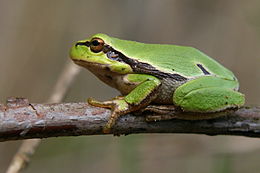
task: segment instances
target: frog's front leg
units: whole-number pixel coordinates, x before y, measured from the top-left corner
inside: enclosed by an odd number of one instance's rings
[[[127,95],[123,97],[119,97],[109,101],[101,102],[91,99],[88,100],[88,103],[94,106],[102,107],[111,109],[112,113],[109,119],[109,120],[103,129],[104,133],[109,133],[116,121],[121,115],[138,110],[146,106],[153,100],[157,97],[157,90],[161,84],[160,80],[157,78],[153,76],[144,74],[127,74],[124,78],[125,82],[128,83],[136,85],[136,87]]]
[[[244,104],[245,99],[243,94],[236,91],[238,87],[237,81],[228,80],[219,78],[212,76],[204,76],[206,77],[201,77],[197,79],[192,80],[182,85],[176,89],[173,96],[173,100],[176,105],[182,108],[182,110],[189,112],[200,112],[204,113],[209,112],[215,112],[224,110],[228,108],[235,108],[240,106]]]

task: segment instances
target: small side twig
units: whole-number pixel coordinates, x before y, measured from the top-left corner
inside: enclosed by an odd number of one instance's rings
[[[29,162],[31,157],[40,144],[41,143],[41,139],[31,139],[29,140],[23,141],[17,152],[14,156],[6,172],[7,173],[18,173],[25,169]],[[66,93],[70,85],[73,81],[75,77],[79,72],[79,68],[77,68],[70,62],[68,63],[67,63],[57,81],[51,94],[49,99],[46,101],[49,103],[58,102],[62,101],[62,100]],[[10,101],[11,100],[7,101],[10,105]],[[34,109],[32,105],[31,105],[33,109]]]

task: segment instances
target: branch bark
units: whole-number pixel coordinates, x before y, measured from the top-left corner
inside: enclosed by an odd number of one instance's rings
[[[16,140],[34,138],[42,138],[62,136],[96,135],[103,134],[102,128],[108,120],[111,112],[107,109],[93,107],[85,103],[73,103],[51,104],[34,104],[30,103],[25,99],[13,98],[8,101],[7,105],[0,104],[0,141]],[[236,135],[252,137],[260,137],[260,107],[255,107],[249,108],[243,107],[236,111],[231,112],[224,116],[213,119],[205,120],[184,120],[176,119],[164,121],[151,122],[147,122],[144,116],[138,116],[130,114],[123,116],[119,119],[111,132],[116,135],[142,133],[192,133],[212,135]]]

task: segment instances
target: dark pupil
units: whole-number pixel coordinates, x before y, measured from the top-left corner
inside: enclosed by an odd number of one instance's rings
[[[92,43],[93,46],[98,46],[100,44],[98,40],[93,40]]]

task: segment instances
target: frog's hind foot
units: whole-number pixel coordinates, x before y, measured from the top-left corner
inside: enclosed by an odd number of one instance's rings
[[[142,112],[140,113],[145,114],[145,120],[149,122],[155,121],[159,121],[168,120],[174,119],[178,117],[177,114],[179,114],[180,111],[176,106],[172,105],[148,105],[148,106],[140,111]]]

